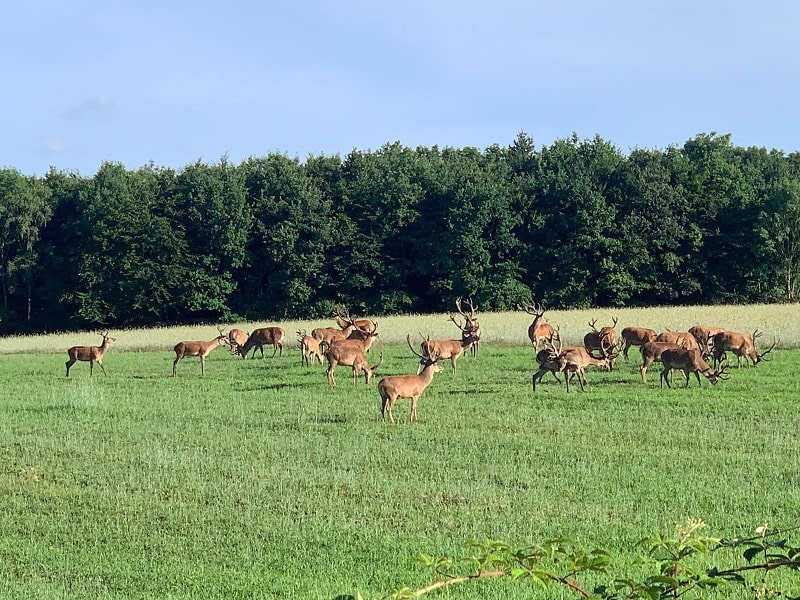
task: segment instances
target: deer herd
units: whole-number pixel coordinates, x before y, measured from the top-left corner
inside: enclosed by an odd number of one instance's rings
[[[582,345],[563,346],[559,327],[548,323],[545,306],[532,300],[516,307],[534,317],[527,331],[538,367],[532,378],[533,392],[549,372],[561,385],[561,373],[568,393],[572,379],[577,378],[581,391],[586,389],[585,370],[591,366],[611,372],[620,353],[628,360],[631,346],[638,346],[642,360],[640,371],[642,383],[646,383],[647,368],[654,363],[661,363],[660,387],[671,387],[671,371],[682,371],[688,388],[692,372],[700,385],[701,375],[714,384],[729,377],[728,351],[736,356],[738,368],[744,363],[756,366],[776,347],[777,341],[764,351],[756,351],[756,341],[764,334],[756,330],[751,334],[731,332],[719,327],[696,325],[684,332],[668,330],[660,333],[645,327],[626,327],[617,335],[617,319],[613,317],[611,326],[596,327],[597,319],[591,320]],[[449,318],[460,330],[459,339],[435,340],[423,335],[417,353],[409,334],[406,338],[409,349],[420,361],[416,374],[385,376],[378,383],[382,417],[394,422],[392,410],[397,399],[409,399],[411,403],[410,422],[416,420],[418,400],[432,381],[434,374],[443,371],[440,361],[449,360],[453,374],[458,360],[465,352],[477,356],[481,337],[481,327],[477,318],[477,308],[471,299],[456,298],[456,314],[450,313]],[[328,363],[326,373],[329,386],[336,386],[335,371],[339,365],[352,368],[353,384],[357,383],[361,374],[368,385],[383,360],[383,354],[372,367],[367,355],[378,334],[378,323],[374,320],[353,318],[345,308],[337,308],[332,315],[337,327],[318,327],[307,334],[305,330],[297,330],[297,341],[303,366]],[[264,358],[264,346],[273,346],[273,356],[282,356],[285,331],[279,327],[263,327],[249,333],[233,328],[227,334],[218,326],[218,335],[210,341],[182,341],[175,345],[172,376],[177,377],[177,365],[185,357],[199,356],[202,376],[207,356],[218,347],[226,346],[231,354],[245,359],[252,349],[251,359],[259,349]],[[106,375],[102,362],[104,354],[115,340],[104,331],[101,346],[75,346],[68,349],[66,377],[75,361],[89,361],[90,377],[96,362]]]

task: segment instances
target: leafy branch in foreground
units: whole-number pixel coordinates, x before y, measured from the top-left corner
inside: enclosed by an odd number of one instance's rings
[[[613,574],[609,552],[599,549],[586,551],[567,538],[546,541],[541,545],[516,548],[502,541],[468,542],[466,556],[460,559],[420,555],[417,559],[432,571],[433,582],[416,590],[405,587],[394,592],[388,597],[397,600],[419,597],[445,587],[490,578],[528,579],[543,587],[562,585],[572,590],[579,597],[606,600],[653,600],[698,597],[707,589],[728,585],[749,585],[745,575],[749,572],[765,573],[782,567],[795,571],[800,570],[800,546],[788,542],[784,535],[798,528],[769,530],[766,525],[756,529],[755,536],[724,539],[704,535],[699,531],[706,526],[702,521],[691,519],[677,526],[672,536],[657,535],[643,540],[636,545],[644,552],[633,562],[637,570],[646,569],[650,574],[638,579]],[[590,591],[579,580],[588,573],[611,575],[611,581]],[[793,598],[771,589],[763,580],[759,586],[751,584],[756,598],[785,597],[789,600],[800,600],[800,596]],[[741,560],[737,560],[724,550],[741,552]],[[729,565],[714,564],[720,557],[733,562]]]

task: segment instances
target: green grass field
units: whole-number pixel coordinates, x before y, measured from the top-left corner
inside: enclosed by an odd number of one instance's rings
[[[329,323],[282,323],[290,335],[282,357],[242,361],[219,349],[208,358],[203,379],[197,357],[184,359],[172,379],[173,344],[181,339],[213,339],[215,327],[110,332],[119,339],[104,359],[108,377],[80,362],[64,377],[67,345],[100,343],[95,332],[0,340],[0,376],[7,384],[0,419],[0,598],[333,598],[359,592],[366,598],[381,597],[400,587],[425,585],[431,576],[413,560],[418,553],[459,555],[468,539],[502,539],[519,545],[567,535],[587,547],[603,547],[627,564],[639,539],[692,517],[703,519],[720,536],[750,534],[756,526],[791,527],[800,524],[800,349],[800,308],[788,306],[577,311],[548,314],[569,340],[583,336],[590,318],[627,325],[685,329],[699,321],[742,331],[764,330],[764,342],[781,341],[771,360],[754,368],[733,369],[729,381],[660,390],[656,365],[645,386],[639,380],[637,351],[612,373],[587,372],[587,392],[567,391],[550,377],[532,393],[533,353],[524,336],[531,318],[523,313],[480,315],[485,334],[480,356],[462,358],[454,375],[447,364],[420,400],[418,422],[408,423],[409,401],[398,401],[395,426],[381,420],[376,383],[352,385],[348,368],[339,368],[336,388],[328,387],[323,367],[302,368],[293,331]],[[456,330],[443,314],[378,319],[381,340],[370,353],[373,363],[384,353],[379,376],[416,371],[416,362],[403,340],[420,332],[452,337]],[[526,582],[486,581],[437,593],[443,598],[576,598],[566,588],[545,590]],[[797,596],[799,578],[776,571],[768,579]],[[708,597],[753,598],[744,587]]]

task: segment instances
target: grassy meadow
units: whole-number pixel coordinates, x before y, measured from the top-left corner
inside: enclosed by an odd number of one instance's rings
[[[638,351],[611,373],[587,372],[588,389],[567,391],[548,376],[534,394],[529,385],[535,362],[525,331],[532,318],[524,313],[479,314],[484,333],[479,357],[462,356],[454,374],[447,363],[420,400],[417,423],[408,423],[409,402],[398,400],[395,425],[381,421],[375,381],[383,375],[414,372],[418,363],[405,345],[405,335],[455,338],[456,329],[444,314],[378,318],[380,337],[370,354],[372,364],[384,358],[375,380],[353,386],[349,368],[339,367],[336,388],[328,387],[323,366],[302,367],[293,332],[331,323],[327,321],[225,324],[248,330],[268,324],[282,325],[288,333],[282,357],[241,360],[218,348],[208,357],[204,379],[197,358],[185,358],[172,378],[173,345],[180,340],[211,340],[216,326],[110,331],[118,340],[103,360],[109,376],[80,362],[64,377],[67,346],[101,342],[95,331],[0,339],[0,377],[7,382],[0,426],[0,598],[343,598],[360,592],[364,598],[383,597],[399,587],[423,587],[431,577],[414,559],[418,553],[460,555],[467,540],[501,539],[521,545],[566,535],[587,548],[607,548],[620,566],[631,563],[637,540],[691,518],[703,519],[716,536],[750,535],[756,526],[789,527],[800,525],[800,305],[693,307],[547,312],[568,343],[580,340],[594,317],[599,327],[618,317],[617,331],[628,325],[683,330],[698,322],[745,332],[764,330],[761,346],[780,340],[771,360],[753,368],[732,369],[730,379],[715,386],[692,379],[688,388],[659,389],[657,364],[641,384]],[[570,590],[497,580],[474,583],[431,594],[442,598],[577,598]],[[790,595],[800,594],[798,575],[776,571],[766,580]],[[746,586],[706,595],[711,598],[753,598]]]

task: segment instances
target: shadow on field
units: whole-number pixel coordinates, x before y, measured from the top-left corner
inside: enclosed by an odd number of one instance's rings
[[[244,385],[238,384],[235,386],[235,390],[241,392],[276,390],[280,390],[290,388],[297,388],[297,385],[286,383],[271,383],[273,384],[249,385]]]

